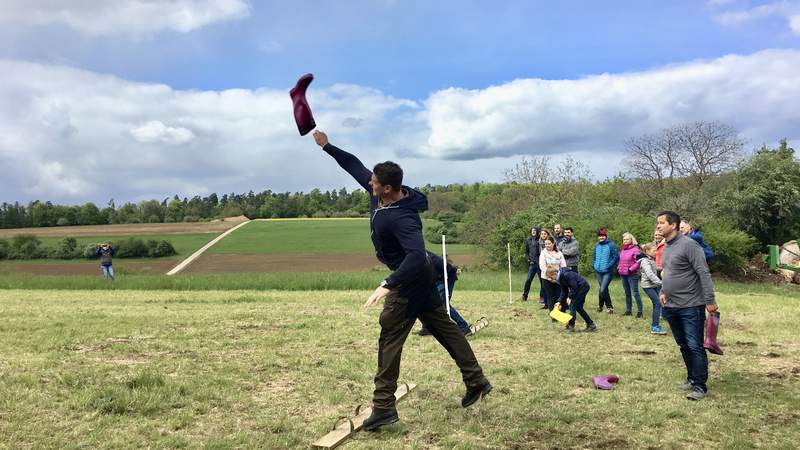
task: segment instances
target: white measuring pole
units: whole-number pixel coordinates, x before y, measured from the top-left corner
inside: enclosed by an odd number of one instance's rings
[[[507,243],[508,266],[509,290],[509,304],[513,303],[512,302],[512,287],[511,270],[511,266],[510,247],[510,243]]]
[[[443,270],[444,278],[445,296],[447,312],[449,317],[451,316],[450,307],[450,298],[448,278],[447,264],[446,245],[446,238],[444,234],[442,236],[442,248]]]

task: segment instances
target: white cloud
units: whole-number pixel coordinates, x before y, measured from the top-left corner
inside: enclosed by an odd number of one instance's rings
[[[0,22],[31,25],[64,24],[77,31],[89,35],[114,35],[125,34],[137,36],[149,35],[166,30],[186,32],[217,22],[248,16],[250,7],[244,0],[75,0],[66,2],[59,0],[4,0],[0,8]]]
[[[737,127],[747,137],[774,140],[788,133],[797,133],[792,124],[800,123],[800,112],[787,106],[800,98],[800,51],[769,50],[746,56],[731,55],[716,59],[669,66],[636,73],[595,75],[575,80],[519,80],[481,90],[447,89],[433,94],[426,103],[425,121],[429,130],[427,141],[418,153],[441,158],[462,159],[530,153],[548,153],[570,151],[614,151],[625,138],[691,120],[719,120]]]
[[[800,12],[800,1],[794,0],[782,0],[763,4],[751,8],[743,9],[731,10],[718,14],[714,17],[717,22],[726,26],[739,26],[749,22],[767,18],[773,16],[778,16],[786,19],[793,33],[800,35],[800,19],[798,19]],[[718,6],[724,6],[725,3],[716,2]]]
[[[390,158],[405,166],[409,184],[495,181],[523,155],[568,153],[590,164],[594,174],[603,177],[617,173],[624,139],[692,120],[719,120],[735,127],[755,146],[773,145],[782,137],[798,142],[800,111],[792,107],[800,97],[800,50],[768,50],[749,55],[736,55],[669,66],[636,73],[594,75],[574,80],[523,79],[478,90],[452,88],[435,92],[423,104],[393,97],[373,88],[353,85],[311,86],[308,96],[318,126],[328,133],[333,143],[360,156],[367,166]],[[185,91],[158,84],[140,83],[67,67],[0,60],[0,71],[5,75],[0,88],[0,166],[6,170],[0,181],[1,201],[40,199],[67,202],[123,200],[254,190],[302,190],[356,186],[308,136],[298,136],[287,89]]]
[[[188,143],[195,137],[193,132],[187,128],[179,127],[170,127],[159,121],[149,121],[129,131],[135,140],[142,143],[161,143],[178,145]]]

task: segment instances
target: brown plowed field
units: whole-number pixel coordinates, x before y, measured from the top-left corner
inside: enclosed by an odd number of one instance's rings
[[[197,233],[221,233],[241,223],[233,221],[219,221],[217,222],[177,223],[140,224],[97,225],[31,228],[0,229],[0,238],[7,238],[21,234],[33,234],[37,236],[48,237],[110,236],[129,235],[133,236],[144,235],[180,234]]]
[[[374,256],[358,255],[242,255],[204,254],[186,268],[182,273],[215,273],[238,272],[351,272],[369,270],[376,267],[384,267]],[[475,255],[459,255],[452,258],[457,265],[470,264],[474,263]]]
[[[31,263],[19,264],[7,264],[0,267],[0,271],[27,273],[39,275],[100,275],[99,263],[95,261],[82,263],[44,264]],[[179,262],[177,261],[137,261],[121,262],[115,261],[113,266],[118,275],[120,272],[152,275],[163,274],[167,272]]]

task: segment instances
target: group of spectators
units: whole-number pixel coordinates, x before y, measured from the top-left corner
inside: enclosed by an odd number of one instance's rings
[[[619,276],[626,298],[625,316],[633,316],[633,301],[636,301],[636,318],[643,318],[643,307],[639,290],[640,285],[653,304],[651,334],[666,335],[659,322],[663,314],[681,351],[687,370],[687,380],[678,386],[687,392],[687,399],[698,400],[704,398],[707,391],[707,356],[703,347],[705,312],[713,313],[717,310],[708,264],[713,257],[713,252],[704,239],[702,232],[694,229],[688,221],[681,221],[677,213],[665,211],[658,215],[652,241],[640,246],[635,236],[629,232],[621,234],[621,249],[609,238],[607,229],[599,228],[592,256],[592,265],[598,285],[598,312],[615,313],[609,289],[615,274]],[[525,255],[530,266],[520,299],[527,302],[533,280],[538,273],[540,280],[539,300],[543,309],[551,310],[557,307],[564,311],[568,305],[572,317],[565,330],[574,332],[575,320],[579,314],[587,324],[586,331],[596,331],[597,327],[583,308],[585,298],[590,289],[588,282],[577,271],[581,257],[579,245],[570,226],[562,229],[561,224],[554,224],[553,232],[538,226],[533,227],[525,245]]]
[[[666,242],[657,228],[654,232],[653,241],[640,245],[633,233],[626,232],[621,235],[621,248],[609,238],[607,229],[601,227],[597,232],[597,238],[592,255],[592,266],[598,285],[598,312],[615,313],[609,288],[614,276],[618,275],[625,293],[626,307],[624,316],[632,316],[634,300],[636,304],[636,318],[643,318],[643,306],[639,290],[640,286],[653,304],[651,333],[661,335],[666,334],[660,325],[661,311],[659,296],[662,284],[662,258]],[[549,280],[546,272],[548,268],[565,268],[577,272],[581,256],[579,242],[575,239],[573,228],[556,223],[551,230],[535,225],[525,243],[525,254],[529,267],[520,301],[527,301],[534,278],[538,275],[540,280],[539,299],[543,309],[552,310],[557,304],[563,311],[567,307],[560,301],[561,295],[560,283]],[[684,220],[680,222],[679,230],[681,234],[697,242],[703,251],[707,263],[713,258],[713,252],[704,239],[703,233]]]

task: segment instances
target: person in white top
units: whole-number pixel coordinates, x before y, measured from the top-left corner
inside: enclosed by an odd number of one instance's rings
[[[566,262],[562,253],[558,250],[554,239],[551,235],[545,239],[544,248],[541,253],[539,259],[539,266],[545,292],[545,303],[548,310],[552,310],[560,295],[560,286],[556,283],[547,280],[546,273],[547,269],[552,267],[557,270],[566,266]],[[566,310],[566,305],[561,305],[561,311]]]

